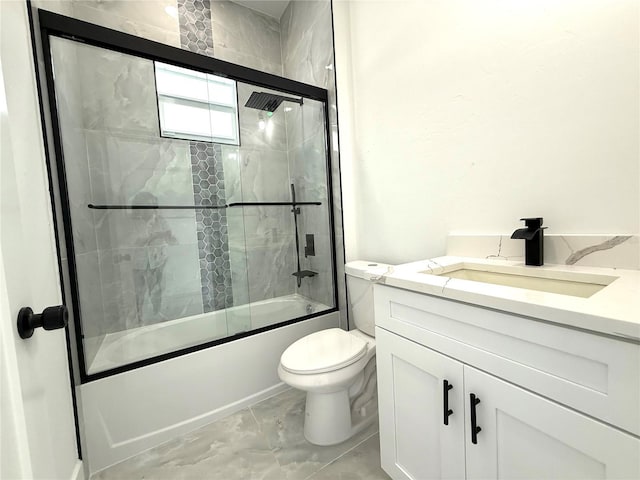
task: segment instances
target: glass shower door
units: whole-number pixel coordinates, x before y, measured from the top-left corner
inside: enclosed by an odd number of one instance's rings
[[[65,39],[52,37],[51,50],[71,228],[74,263],[86,369],[90,374],[224,337],[249,325],[228,325],[226,308],[234,306],[233,291],[241,298],[246,287],[237,281],[232,285],[226,217],[226,199],[220,143],[161,137],[158,95],[156,89],[157,67],[152,61]]]
[[[117,51],[68,38],[49,36],[50,64],[47,77],[54,94],[53,110],[59,183],[67,256],[62,260],[68,271],[83,378],[139,366],[336,310],[335,273],[327,144],[326,102],[150,58]]]
[[[241,145],[236,147],[223,146],[223,156],[238,166],[230,170],[238,175],[233,181],[234,193],[229,198],[228,214],[244,226],[244,240],[245,270],[234,275],[246,275],[248,303],[251,307],[252,328],[256,329],[335,308],[333,249],[329,208],[327,146],[324,103],[318,101],[244,83],[238,81],[238,96]]]

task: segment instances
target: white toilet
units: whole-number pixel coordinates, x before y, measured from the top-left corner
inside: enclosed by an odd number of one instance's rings
[[[338,328],[327,329],[308,335],[290,345],[281,356],[278,372],[280,379],[288,385],[307,392],[304,428],[305,439],[314,444],[326,446],[341,443],[377,420],[377,403],[374,326],[373,283],[388,271],[389,265],[363,261],[346,263],[349,314],[350,322],[357,328],[348,332]]]

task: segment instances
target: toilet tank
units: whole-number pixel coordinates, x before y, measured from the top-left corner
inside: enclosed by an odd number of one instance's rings
[[[373,301],[373,285],[378,278],[388,272],[390,265],[376,262],[366,261],[353,261],[345,264],[345,272],[347,276],[348,310],[350,320],[355,328],[368,335],[375,336],[374,304]]]

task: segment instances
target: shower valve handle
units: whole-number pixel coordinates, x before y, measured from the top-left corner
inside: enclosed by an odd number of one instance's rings
[[[60,305],[45,308],[41,314],[34,314],[30,307],[25,307],[21,308],[18,314],[17,325],[18,333],[22,339],[30,338],[33,335],[35,328],[42,327],[46,330],[52,330],[66,327],[68,323],[68,311],[65,305]]]

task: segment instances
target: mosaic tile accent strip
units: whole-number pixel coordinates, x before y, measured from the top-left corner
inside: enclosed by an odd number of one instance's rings
[[[213,56],[213,39],[211,23],[211,10],[209,0],[177,0],[180,36],[180,42],[181,48],[204,55]]]
[[[225,210],[196,210],[196,221],[203,307],[204,313],[233,306],[233,299],[229,251],[227,219]],[[195,205],[220,205],[226,202],[221,146],[216,144],[191,141],[190,150],[194,197]],[[213,56],[213,40],[211,24],[211,12],[209,0],[177,0],[179,19],[181,47],[203,55]]]
[[[232,284],[230,263],[226,212],[222,209],[218,210],[209,209],[196,211],[196,220],[203,305],[204,313],[233,306]],[[194,195],[195,205],[219,205],[225,203],[225,193],[222,154],[220,145],[202,142],[191,142],[190,149]]]

